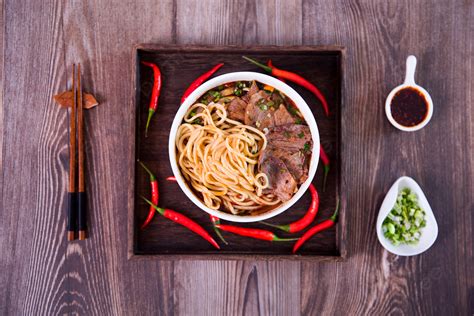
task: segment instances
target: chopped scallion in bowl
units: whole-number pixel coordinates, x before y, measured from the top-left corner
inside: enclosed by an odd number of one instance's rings
[[[385,237],[391,241],[395,246],[401,244],[417,244],[420,239],[422,233],[421,229],[426,226],[425,211],[418,205],[418,197],[408,188],[404,188],[399,193],[395,205],[383,222],[382,229]]]

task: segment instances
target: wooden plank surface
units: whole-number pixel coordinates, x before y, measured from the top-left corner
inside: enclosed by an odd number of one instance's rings
[[[472,315],[474,311],[473,174],[474,170],[473,73],[474,3],[462,0],[434,2],[428,1],[262,1],[187,1],[181,0],[104,2],[47,0],[42,2],[4,0],[2,7],[1,124],[0,267],[0,314],[120,314],[125,315],[184,314],[375,314]],[[342,154],[349,159],[342,167],[347,174],[347,213],[348,261],[341,263],[330,263],[178,261],[173,262],[131,261],[127,260],[127,182],[134,174],[125,167],[130,165],[131,87],[131,46],[141,42],[195,44],[341,45],[347,47],[347,66],[345,88],[346,105],[343,110],[345,144]],[[51,95],[64,89],[72,61],[82,62],[85,77],[84,88],[97,96],[103,105],[86,113],[86,165],[90,175],[88,180],[91,238],[85,242],[67,243],[65,236],[65,194],[67,187],[67,113],[52,102]],[[411,175],[423,188],[438,220],[440,230],[437,242],[428,252],[416,257],[404,258],[389,254],[378,244],[374,228],[377,212],[386,190],[400,175]],[[412,134],[397,132],[384,117],[383,102],[390,89],[403,80],[405,59],[410,53],[418,57],[416,80],[430,92],[435,106],[434,116],[427,128]]]

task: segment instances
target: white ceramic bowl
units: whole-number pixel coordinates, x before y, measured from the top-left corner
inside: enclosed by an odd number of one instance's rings
[[[233,72],[216,77],[204,83],[188,96],[184,103],[179,108],[173,121],[169,138],[169,158],[173,173],[180,187],[190,200],[201,209],[208,213],[225,220],[236,222],[254,222],[264,220],[280,214],[297,202],[308,188],[315,175],[319,159],[319,153],[320,141],[318,128],[314,117],[309,107],[300,95],[291,87],[279,80],[270,76],[264,74],[253,72]],[[196,196],[182,176],[177,163],[176,156],[175,140],[178,128],[182,122],[183,118],[190,106],[194,104],[205,92],[226,83],[238,81],[251,81],[254,80],[269,85],[281,91],[294,102],[304,117],[311,131],[313,143],[313,150],[309,167],[308,179],[300,185],[298,190],[291,199],[272,210],[258,215],[253,215],[241,216],[215,210],[208,207]]]
[[[417,255],[429,249],[434,243],[437,238],[438,232],[438,226],[433,212],[421,187],[410,177],[402,176],[392,186],[388,192],[381,206],[378,216],[376,225],[376,230],[379,241],[383,247],[392,253],[401,256],[410,256]],[[411,245],[401,244],[397,246],[393,245],[384,235],[382,227],[383,222],[395,204],[399,193],[403,188],[408,188],[417,195],[419,205],[425,212],[426,226],[421,231],[421,236],[419,241],[417,244]]]

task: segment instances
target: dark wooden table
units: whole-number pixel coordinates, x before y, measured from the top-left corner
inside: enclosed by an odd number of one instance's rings
[[[266,1],[124,1],[116,4],[106,1],[4,1],[1,10],[2,39],[0,130],[1,181],[0,200],[0,314],[122,314],[126,315],[181,314],[197,315],[207,312],[226,315],[241,314],[389,314],[473,315],[474,311],[473,216],[474,206],[473,37],[474,3],[468,0],[444,1]],[[346,182],[348,257],[347,262],[336,263],[176,261],[127,261],[127,209],[130,157],[129,139],[131,135],[131,45],[142,42],[165,44],[308,45],[341,45],[347,47],[346,84],[344,91],[347,102],[342,112],[345,135]],[[94,172],[88,177],[91,237],[85,242],[66,243],[65,224],[68,150],[67,113],[52,102],[52,95],[63,90],[72,62],[82,62],[87,90],[93,92],[103,104],[87,114],[87,168]],[[437,242],[428,252],[416,257],[398,257],[388,253],[379,245],[374,229],[377,213],[386,189],[401,175],[413,176],[424,189],[437,217],[440,229]],[[406,57],[410,54],[418,56],[417,81],[430,92],[435,104],[434,116],[427,127],[417,133],[403,133],[394,129],[385,118],[383,104],[388,92],[403,80]]]

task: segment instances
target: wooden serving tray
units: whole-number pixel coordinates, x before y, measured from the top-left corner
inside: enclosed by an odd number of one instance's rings
[[[346,207],[343,197],[340,150],[341,146],[341,117],[344,49],[340,47],[209,47],[141,45],[134,47],[132,67],[133,77],[133,95],[132,102],[137,124],[134,128],[135,142],[132,146],[134,177],[131,181],[129,199],[129,257],[150,257],[164,259],[215,259],[219,260],[242,259],[338,260],[345,256],[345,221]],[[184,91],[194,79],[220,62],[226,63],[214,76],[237,71],[264,71],[242,59],[243,54],[265,62],[270,58],[279,68],[297,72],[318,86],[328,100],[331,113],[329,118],[325,116],[320,103],[309,91],[294,84],[289,83],[306,101],[314,113],[319,129],[321,141],[331,160],[331,167],[325,193],[322,192],[323,168],[320,162],[314,181],[320,195],[320,208],[314,224],[330,217],[335,208],[337,197],[342,198],[339,221],[336,226],[315,236],[304,245],[296,256],[291,254],[293,242],[272,242],[257,240],[222,232],[229,245],[223,244],[214,233],[207,213],[201,210],[188,199],[176,183],[164,180],[172,174],[168,156],[168,142],[170,127]],[[149,207],[140,197],[150,197],[149,175],[135,162],[140,159],[158,176],[160,196],[159,205],[184,213],[207,229],[221,246],[221,251],[217,250],[200,237],[181,226],[157,214],[150,225],[144,230],[139,229],[148,214]],[[151,123],[147,139],[144,135],[144,131],[153,81],[152,70],[140,64],[140,61],[150,61],[159,65],[164,79],[158,109]],[[310,203],[310,196],[307,192],[293,207],[267,222],[285,224],[296,220],[304,215]],[[269,228],[259,223],[236,224],[248,227]],[[279,237],[294,236],[274,229]]]

